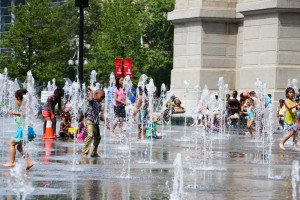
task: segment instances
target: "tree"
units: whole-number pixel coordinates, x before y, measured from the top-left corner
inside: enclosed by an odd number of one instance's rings
[[[99,29],[98,33],[94,35],[94,44],[91,49],[90,56],[91,61],[88,67],[88,70],[97,69],[97,70],[101,77],[101,82],[107,82],[109,75],[114,69],[114,59],[117,57],[121,57],[121,46],[123,43],[126,47],[126,56],[128,57],[135,58],[136,57],[140,47],[140,37],[142,31],[140,25],[138,4],[136,2],[129,0],[120,0],[116,1],[112,0],[106,0],[102,2],[102,6],[101,29]]]
[[[126,48],[126,57],[133,58],[135,79],[136,81],[143,72],[155,79],[157,86],[164,82],[168,84],[170,81],[170,72],[172,68],[173,44],[173,26],[166,18],[168,12],[174,9],[175,0],[141,0],[137,1],[127,0],[108,0],[103,1],[102,8],[101,28],[94,39],[94,45],[90,53],[91,62],[88,69],[97,69],[104,81],[107,81],[109,75],[114,69],[114,58],[121,57],[121,44],[125,44]],[[144,41],[144,45],[141,44],[141,36]]]
[[[173,31],[174,29],[172,23],[167,20],[167,13],[174,9],[175,1],[173,0],[144,0],[144,10],[141,14],[141,19],[144,26],[143,34],[144,42],[146,45],[144,50],[143,69],[144,72],[153,77],[158,87],[163,83],[170,84],[170,73],[172,68],[173,58]]]
[[[7,67],[11,76],[16,77],[22,80],[25,79],[27,70],[31,70],[34,76],[38,82],[45,82],[50,80],[54,77],[58,79],[58,82],[62,83],[66,74],[74,74],[73,69],[67,68],[67,59],[72,56],[73,53],[68,41],[73,37],[76,30],[73,24],[76,19],[76,12],[75,8],[65,12],[67,7],[71,4],[66,4],[62,6],[56,4],[52,4],[50,0],[28,0],[25,4],[14,7],[12,11],[15,19],[13,23],[10,25],[8,33],[3,35],[3,39],[0,44],[8,50],[1,55],[1,65]],[[32,35],[32,49],[31,64],[28,68],[28,35]]]
[[[156,81],[156,86],[164,82],[168,84],[170,80],[170,72],[172,68],[173,40],[173,26],[166,18],[167,12],[173,10],[174,4],[174,0],[90,0],[90,5],[85,11],[85,44],[92,47],[89,49],[85,49],[85,57],[88,61],[88,65],[84,66],[84,80],[88,82],[90,71],[94,69],[98,72],[100,79],[102,83],[107,83],[110,73],[114,71],[114,59],[121,56],[121,44],[125,45],[126,56],[133,59],[134,80],[136,81],[142,73],[145,73]],[[78,8],[75,7],[74,0],[70,0],[63,4],[57,4],[51,3],[51,0],[27,0],[26,4],[15,7],[12,11],[15,17],[15,21],[9,28],[8,33],[4,35],[0,45],[8,49],[0,57],[1,67],[7,67],[11,76],[24,80],[28,70],[32,70],[34,76],[39,83],[46,82],[55,77],[59,84],[64,84],[64,78],[69,78],[74,79],[76,74],[76,69],[67,65],[67,61],[71,58],[76,56],[77,47],[74,41],[75,36],[78,35]],[[27,36],[32,34],[32,46],[35,53],[31,57],[32,62],[30,67],[28,67],[28,41]],[[141,44],[141,37],[145,43]]]

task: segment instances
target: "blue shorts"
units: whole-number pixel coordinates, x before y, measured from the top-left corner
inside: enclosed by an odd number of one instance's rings
[[[292,124],[284,123],[284,131],[286,132],[297,131],[298,129],[298,123]]]
[[[23,140],[24,140],[23,135],[23,128],[19,127],[13,138],[14,140],[14,142],[19,142]],[[36,135],[33,128],[32,127],[28,127],[28,141],[32,141],[36,136]]]

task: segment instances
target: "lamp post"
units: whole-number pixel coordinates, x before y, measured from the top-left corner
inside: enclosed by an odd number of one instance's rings
[[[79,70],[78,72],[79,66],[79,54],[78,50],[76,50],[73,57],[68,60],[68,65],[74,67],[77,72],[77,76],[79,74]],[[85,65],[89,62],[85,59],[84,58],[83,65]],[[78,77],[79,79],[79,76]]]
[[[121,45],[122,55],[122,77],[124,77],[124,66],[125,52],[125,44],[122,43]]]
[[[84,55],[84,47],[83,49],[84,43],[83,45],[84,37],[84,30],[83,32],[84,26],[84,8],[88,7],[89,3],[89,1],[87,0],[77,0],[75,1],[75,5],[77,8],[78,6],[80,11],[79,18],[79,57],[78,74],[79,82],[82,83],[83,83],[83,75]]]
[[[28,49],[28,70],[27,71],[31,69],[31,58],[32,44],[32,35],[30,34],[27,35]]]

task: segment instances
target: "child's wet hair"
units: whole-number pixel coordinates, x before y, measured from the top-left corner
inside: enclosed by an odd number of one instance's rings
[[[279,103],[284,103],[284,101],[285,100],[281,99],[280,98]]]
[[[15,94],[15,98],[21,101],[23,101],[23,97],[28,91],[25,89],[20,89],[16,91]]]
[[[59,95],[61,98],[64,94],[64,90],[60,88],[56,88],[58,89],[55,89],[54,93],[55,95]]]
[[[249,98],[248,100],[250,104],[253,104],[254,103],[254,99],[253,98]]]
[[[295,90],[291,87],[288,87],[285,92],[286,97],[288,97],[288,94],[291,90],[295,95]]]
[[[249,91],[249,95],[252,97],[255,97],[256,95],[255,91],[251,91],[250,93]]]

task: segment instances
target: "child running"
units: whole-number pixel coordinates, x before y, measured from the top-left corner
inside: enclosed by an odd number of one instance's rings
[[[296,137],[298,126],[296,116],[297,110],[298,108],[299,110],[300,106],[294,99],[295,95],[295,91],[293,88],[289,87],[288,87],[285,92],[286,96],[285,105],[285,111],[284,126],[284,130],[286,133],[286,134],[283,139],[279,144],[280,149],[285,150],[284,145],[287,140],[292,136],[293,136],[294,143],[293,148],[295,151],[299,151],[299,150],[296,145]]]
[[[9,114],[15,116],[15,122],[17,123],[18,127],[17,131],[14,136],[14,137],[10,139],[9,145],[9,149],[10,161],[3,165],[6,167],[14,167],[16,164],[15,155],[16,157],[16,148],[23,155],[24,155],[23,150],[23,146],[22,142],[24,139],[23,135],[24,119],[21,113],[20,108],[22,104],[23,100],[23,95],[25,95],[28,91],[25,89],[20,89],[15,92],[15,98],[16,104],[19,108],[18,112],[13,111],[9,111]],[[26,168],[27,170],[31,168],[34,165],[27,152],[25,156],[26,160]],[[34,131],[32,127],[28,127],[28,140],[30,141],[34,139],[35,135]]]

